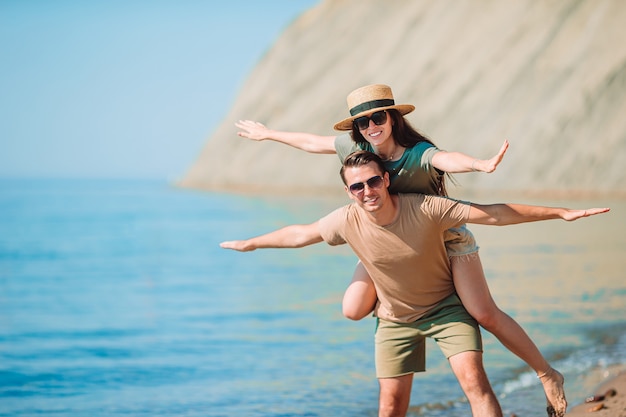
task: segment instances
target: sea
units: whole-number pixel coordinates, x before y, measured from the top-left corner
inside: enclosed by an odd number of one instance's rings
[[[370,317],[354,323],[341,315],[341,299],[357,260],[348,247],[330,247],[323,243],[300,249],[269,249],[240,253],[219,248],[220,241],[252,237],[292,223],[309,223],[349,201],[342,196],[304,195],[292,196],[244,195],[187,190],[154,180],[47,179],[1,179],[0,184],[0,416],[294,416],[377,416],[378,389],[373,362],[374,319]],[[611,207],[610,213],[573,222],[552,221],[503,227],[470,226],[481,247],[481,257],[492,293],[499,306],[521,324],[551,363],[565,375],[568,398],[572,406],[591,394],[603,377],[626,365],[626,202],[622,200],[532,200],[519,198],[515,202],[577,207]],[[545,416],[545,400],[539,381],[527,365],[505,348],[490,333],[483,331],[485,368],[505,415]],[[469,416],[469,407],[448,364],[434,343],[428,342],[427,372],[415,376],[409,416]],[[490,195],[480,203],[501,202]]]

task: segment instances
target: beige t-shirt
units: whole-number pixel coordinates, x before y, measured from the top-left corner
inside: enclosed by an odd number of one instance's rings
[[[443,230],[465,223],[469,215],[470,205],[449,198],[416,194],[400,194],[398,202],[399,206],[399,215],[393,223],[383,227],[372,222],[367,213],[355,204],[348,205],[334,211],[320,220],[319,225],[322,238],[330,245],[349,244],[363,264],[373,280],[379,300],[374,311],[376,316],[389,321],[407,323],[419,319],[444,299],[455,292],[450,266],[443,239]]]

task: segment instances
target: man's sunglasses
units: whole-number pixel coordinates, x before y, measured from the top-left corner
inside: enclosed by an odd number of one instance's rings
[[[361,130],[366,130],[369,126],[369,121],[372,120],[375,125],[381,125],[387,122],[387,112],[383,110],[372,113],[370,116],[364,116],[357,118],[353,121],[354,126]]]
[[[384,182],[383,177],[379,176],[375,176],[370,178],[364,182],[360,182],[352,184],[349,187],[350,192],[354,195],[360,194],[364,191],[366,183],[370,189],[377,189],[381,188]]]

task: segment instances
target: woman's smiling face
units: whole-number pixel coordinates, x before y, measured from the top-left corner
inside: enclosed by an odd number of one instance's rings
[[[392,119],[387,112],[386,121],[380,125],[375,124],[374,121],[370,120],[366,129],[359,129],[360,133],[365,139],[368,142],[374,147],[377,148],[379,147],[392,137]],[[371,116],[371,113],[365,116]]]

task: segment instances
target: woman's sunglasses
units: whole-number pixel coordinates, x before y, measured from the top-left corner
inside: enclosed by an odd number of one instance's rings
[[[372,113],[370,116],[364,116],[357,118],[353,121],[354,126],[361,130],[366,130],[369,126],[369,121],[372,120],[375,125],[381,125],[387,122],[387,112],[383,110]]]
[[[350,192],[354,195],[357,195],[363,192],[365,188],[365,183],[371,189],[377,189],[382,187],[383,183],[383,177],[379,176],[375,176],[370,178],[364,182],[360,182],[352,184],[349,187]]]

